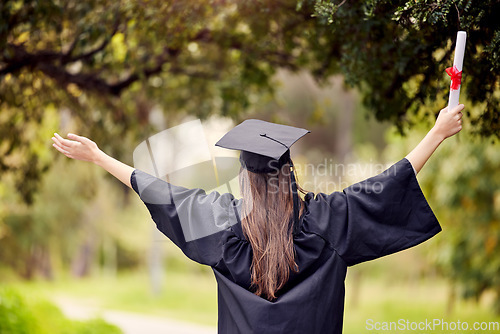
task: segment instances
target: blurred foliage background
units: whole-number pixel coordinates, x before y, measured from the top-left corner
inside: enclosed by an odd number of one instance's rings
[[[167,242],[152,235],[147,212],[131,192],[93,166],[59,157],[49,144],[53,132],[75,132],[92,138],[107,153],[131,165],[133,149],[148,136],[192,118],[239,121],[254,117],[312,129],[294,151],[298,165],[339,164],[369,166],[349,175],[330,175],[334,189],[369,176],[376,166],[397,161],[413,148],[431,127],[436,114],[447,104],[449,78],[443,70],[452,65],[457,29],[468,32],[461,100],[467,106],[463,132],[444,143],[419,176],[419,181],[445,232],[417,249],[352,268],[347,281],[346,329],[359,332],[369,313],[394,321],[395,317],[458,316],[497,319],[500,311],[500,152],[497,142],[500,137],[500,2],[465,0],[360,1],[286,0],[232,1],[219,0],[151,1],[106,0],[26,1],[2,0],[0,10],[0,282],[19,286],[19,291],[47,291],[51,294],[69,293],[81,298],[93,293],[103,296],[99,284],[116,293],[103,304],[146,312],[162,307],[172,316],[213,324],[216,318],[215,294],[202,291],[216,288],[209,270],[189,263]],[[134,290],[138,283],[148,287],[148,265],[161,263],[164,282],[172,282],[174,287]],[[18,304],[22,297],[5,290],[6,299]],[[402,305],[399,310],[390,309],[393,304]],[[305,173],[300,181],[311,181]],[[138,299],[144,307],[133,306]]]

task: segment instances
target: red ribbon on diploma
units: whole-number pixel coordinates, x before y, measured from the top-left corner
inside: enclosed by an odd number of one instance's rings
[[[457,67],[455,66],[447,68],[446,67],[446,72],[451,78],[451,84],[450,88],[453,90],[458,90],[461,84],[462,72],[463,71],[458,71]]]

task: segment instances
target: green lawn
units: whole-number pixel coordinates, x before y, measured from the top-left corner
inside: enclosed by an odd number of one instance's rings
[[[149,279],[146,273],[141,272],[121,274],[117,277],[94,277],[77,280],[73,279],[65,279],[54,282],[43,281],[13,284],[17,289],[47,298],[68,297],[76,299],[85,305],[150,314],[151,315],[162,316],[215,326],[217,322],[216,289],[215,281],[210,272],[181,272],[171,271],[165,275],[163,288],[160,294],[155,295],[151,292]]]
[[[499,333],[500,317],[491,312],[485,303],[466,302],[461,300],[455,302],[452,313],[448,314],[447,307],[449,287],[441,280],[423,280],[410,283],[397,282],[392,283],[367,279],[362,285],[359,293],[360,297],[356,307],[349,297],[350,290],[348,285],[347,291],[345,319],[344,328],[346,333],[400,333],[404,332],[415,333],[459,333],[468,331],[474,333]],[[495,322],[498,330],[473,331],[472,327],[475,322]],[[454,326],[467,322],[468,330],[464,331],[457,330]],[[383,330],[383,325],[390,326],[392,322],[392,330]],[[419,331],[415,326],[423,326]]]
[[[80,321],[66,318],[62,312],[52,303],[40,297],[40,295],[28,293],[31,288],[27,289],[22,292],[7,286],[0,286],[0,333],[5,334],[117,334],[122,333],[119,328],[104,321],[104,320],[97,318]]]
[[[61,280],[54,282],[15,283],[15,287],[27,293],[48,297],[61,296],[74,298],[82,302],[109,308],[131,311],[195,322],[202,324],[215,326],[217,321],[216,298],[216,283],[210,271],[199,268],[192,270],[174,271],[166,272],[163,291],[155,297],[149,289],[149,281],[146,273],[137,273],[121,274],[117,277],[97,277],[79,280]],[[436,326],[433,331],[395,330],[391,331],[375,330],[375,324],[380,329],[384,323],[412,323],[441,321],[454,322],[468,322],[470,327],[475,322],[500,322],[500,317],[494,315],[485,304],[477,304],[472,302],[456,301],[453,313],[446,315],[447,297],[449,289],[444,280],[433,280],[403,281],[399,280],[391,281],[389,277],[376,275],[364,277],[359,283],[358,300],[353,301],[354,285],[349,274],[346,284],[346,307],[344,319],[344,333],[398,333],[402,332],[425,333],[455,333],[459,331],[442,331],[440,326]],[[482,333],[500,333],[496,331],[476,331]],[[370,331],[366,324],[373,326]]]

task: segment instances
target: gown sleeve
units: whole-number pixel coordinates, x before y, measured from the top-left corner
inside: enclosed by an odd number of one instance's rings
[[[158,229],[179,247],[187,257],[199,263],[211,266],[215,265],[222,257],[222,232],[237,222],[234,207],[239,204],[230,193],[221,194],[214,192],[207,194],[201,189],[188,189],[173,185],[158,178],[136,169],[131,176],[131,186],[146,206]]]
[[[350,266],[397,252],[414,246],[430,238],[441,231],[441,227],[426,200],[419,186],[411,163],[405,158],[393,165],[383,173],[348,187],[342,192],[337,192],[327,195],[319,194],[315,199],[322,202],[322,218],[319,225],[322,234],[330,241],[341,258]]]

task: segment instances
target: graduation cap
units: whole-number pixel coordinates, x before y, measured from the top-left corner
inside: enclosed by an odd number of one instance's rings
[[[215,145],[225,148],[241,151],[240,157],[240,161],[243,167],[252,172],[257,173],[268,173],[273,172],[288,162],[293,167],[290,157],[290,147],[298,140],[311,131],[308,130],[254,119],[249,119],[236,126],[222,137]],[[294,222],[294,233],[298,232],[299,224],[299,213],[297,188],[294,174],[292,171],[291,178],[293,196]]]
[[[249,119],[236,126],[221,138],[215,145],[228,149],[241,150],[240,160],[243,167],[255,173],[268,173],[273,172],[284,164],[290,161],[289,149],[295,142],[309,132],[308,130],[254,119]]]

